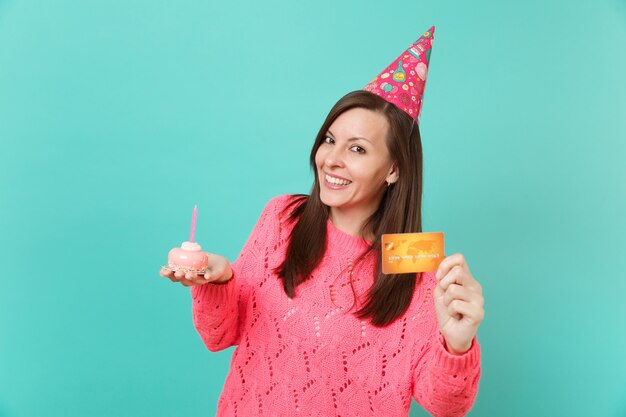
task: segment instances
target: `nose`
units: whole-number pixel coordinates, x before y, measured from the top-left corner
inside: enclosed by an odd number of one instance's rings
[[[325,165],[329,167],[343,167],[344,163],[343,159],[343,155],[339,146],[336,145],[329,149],[324,159]]]

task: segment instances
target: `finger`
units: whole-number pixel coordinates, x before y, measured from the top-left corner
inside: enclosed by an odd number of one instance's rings
[[[218,280],[221,276],[221,274],[219,273],[214,273],[207,271],[204,275],[205,282],[212,282]]]
[[[482,300],[482,296],[474,291],[466,287],[456,284],[451,284],[447,289],[444,294],[443,299],[444,305],[448,306],[450,302],[456,299],[476,304],[481,306]]]
[[[204,277],[204,275],[199,275],[195,273],[189,273],[185,276],[187,280],[192,282],[194,286],[195,285],[203,285],[207,283],[207,282]]]
[[[480,294],[482,294],[482,289],[480,285],[474,278],[470,272],[463,268],[457,265],[455,265],[446,275],[446,276],[441,279],[438,284],[442,289],[446,290],[450,285],[455,284],[461,285],[467,288]]]
[[[469,272],[469,269],[467,265],[466,261],[463,255],[459,253],[457,253],[447,257],[443,259],[438,268],[436,274],[436,278],[438,281],[446,275],[454,266],[458,265],[465,269]]]
[[[173,271],[163,266],[159,272],[160,275],[164,277],[169,278],[172,276],[173,276]]]
[[[208,283],[209,282],[205,280],[203,276],[199,276],[192,279],[191,281],[193,284],[194,285],[199,286],[204,285]]]
[[[447,287],[443,294],[443,302],[445,306],[449,306],[450,303],[455,299],[463,300],[464,299],[460,296],[463,292],[462,287],[456,284],[452,284]]]
[[[455,298],[447,307],[449,315],[458,319],[465,319],[471,322],[476,323],[480,323],[484,317],[483,310],[474,304],[456,299]]]
[[[433,294],[434,298],[437,299],[443,296],[445,292],[440,285],[435,285],[434,291]]]
[[[466,272],[460,266],[456,265],[440,279],[438,284],[445,292],[450,285],[455,284],[463,284],[464,280],[463,279],[463,274]]]

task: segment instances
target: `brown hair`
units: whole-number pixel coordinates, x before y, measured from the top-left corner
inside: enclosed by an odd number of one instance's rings
[[[321,261],[326,249],[326,223],[329,216],[329,208],[320,200],[320,184],[314,158],[331,124],[344,112],[353,108],[364,108],[384,114],[389,124],[389,130],[386,142],[391,159],[395,162],[399,172],[398,181],[386,188],[379,207],[362,226],[362,237],[367,230],[375,236],[369,248],[357,261],[372,253],[376,255],[375,280],[368,293],[364,304],[355,314],[360,318],[370,318],[373,325],[381,327],[390,324],[404,314],[411,302],[417,279],[416,274],[399,274],[383,275],[381,269],[381,234],[389,233],[421,232],[422,162],[421,140],[417,123],[401,109],[372,93],[360,90],[349,93],[343,97],[333,106],[317,134],[310,156],[310,161],[315,177],[310,196],[297,195],[286,208],[291,220],[297,221],[291,233],[289,244],[284,261],[275,270],[282,281],[285,292],[291,298],[295,297],[295,288],[310,277],[311,273]]]

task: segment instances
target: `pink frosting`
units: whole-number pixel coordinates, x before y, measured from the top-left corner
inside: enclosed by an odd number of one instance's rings
[[[206,269],[208,262],[208,255],[202,251],[201,247],[198,243],[192,242],[183,242],[180,248],[175,248],[171,249],[168,255],[168,265],[170,268],[179,269],[184,268],[189,269],[202,270]]]

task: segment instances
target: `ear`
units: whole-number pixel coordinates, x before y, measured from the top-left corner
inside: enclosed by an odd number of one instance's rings
[[[396,163],[393,163],[390,169],[386,178],[386,182],[390,184],[397,182],[399,178],[399,174],[398,169]]]

